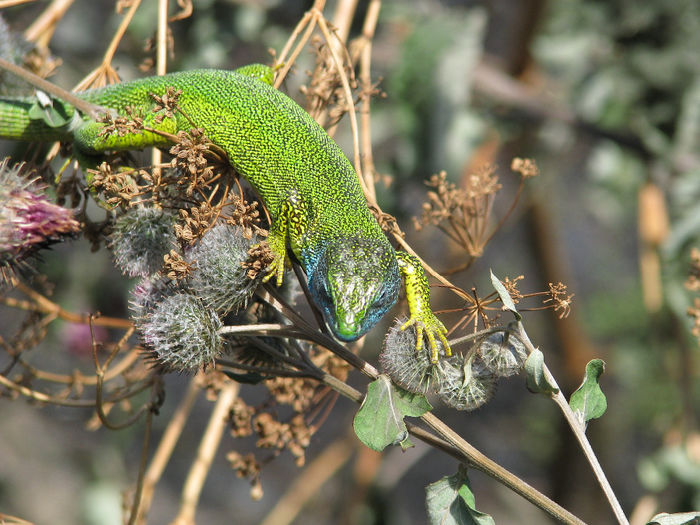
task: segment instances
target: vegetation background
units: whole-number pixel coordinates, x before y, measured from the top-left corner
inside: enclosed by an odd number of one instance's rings
[[[509,169],[512,157],[535,158],[541,175],[529,182],[516,210],[468,271],[450,277],[462,288],[489,294],[489,267],[499,276],[525,276],[519,287],[524,293],[546,289],[549,282],[563,281],[575,296],[570,316],[560,320],[549,312],[525,314],[528,329],[568,397],[580,382],[586,361],[600,356],[607,364],[602,386],[608,397],[608,413],[589,424],[588,434],[624,508],[635,524],[645,523],[656,511],[679,512],[700,508],[700,436],[696,425],[700,389],[697,341],[692,331],[693,292],[684,287],[700,227],[700,4],[693,0],[607,1],[565,0],[419,1],[384,0],[373,44],[372,74],[386,96],[372,101],[373,151],[378,172],[387,176],[376,186],[382,209],[396,216],[421,256],[441,271],[464,264],[466,252],[430,226],[415,232],[410,219],[420,214],[426,191],[423,181],[443,169],[456,184],[486,164],[494,164],[504,188],[494,204],[495,217],[504,216],[519,180]],[[404,454],[397,448],[379,455],[362,446],[352,433],[353,404],[340,400],[307,449],[306,466],[301,470],[286,451],[262,469],[262,499],[251,501],[249,481],[237,478],[226,459],[227,450],[253,451],[255,442],[226,436],[205,484],[197,514],[197,523],[285,523],[270,513],[279,501],[299,503],[297,523],[425,523],[424,486],[456,470],[455,460],[419,442]],[[138,424],[121,431],[90,430],[91,410],[27,406],[24,400],[0,399],[0,511],[37,523],[110,525],[122,522],[123,491],[133,483],[139,462],[143,428]],[[526,392],[522,375],[502,382],[493,400],[475,412],[464,413],[437,406],[437,414],[475,446],[591,524],[614,522],[587,464],[554,404]],[[231,68],[254,62],[270,62],[269,48],[279,51],[311,2],[272,0],[195,0],[193,16],[172,23],[171,71],[202,67]],[[69,310],[127,317],[130,281],[115,270],[106,251],[91,253],[86,241],[63,244],[43,256],[40,268],[56,286],[52,299]],[[50,80],[69,88],[97,65],[120,20],[112,0],[77,0],[59,22],[49,48],[62,63]],[[166,523],[174,517],[183,482],[212,408],[210,400],[200,397],[155,495],[149,523]],[[54,325],[35,353],[45,368],[90,372],[92,361],[88,335],[73,324]],[[546,523],[546,515],[491,479],[475,471],[470,474],[479,509],[492,515],[497,523]],[[156,1],[143,1],[112,62],[123,80],[143,76],[138,67],[150,54],[143,45],[155,32]],[[156,443],[189,379],[172,374],[165,378],[167,398],[153,426]],[[39,1],[0,10],[11,31],[23,32],[48,4]],[[315,58],[305,51],[285,89],[296,99]],[[362,355],[374,363],[389,320],[370,334]],[[0,335],[6,337],[23,317],[16,310],[0,305]],[[22,159],[27,147],[0,142],[0,152]],[[437,308],[456,308],[454,297],[434,291]],[[351,36],[359,34],[368,2],[360,1]],[[341,126],[337,140],[350,153],[349,126]],[[259,387],[250,387],[246,395],[260,400]],[[324,14],[332,20],[335,3],[329,2]],[[350,378],[361,391],[364,382]]]

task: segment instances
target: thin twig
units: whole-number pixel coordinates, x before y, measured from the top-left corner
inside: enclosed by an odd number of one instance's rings
[[[172,525],[193,525],[197,506],[203,485],[212,463],[227,424],[227,416],[240,388],[238,383],[231,381],[226,381],[221,389],[215,406],[210,417],[208,424],[199,446],[197,454],[184,485],[179,512]]]
[[[199,374],[191,379],[187,390],[179,405],[170,419],[146,472],[144,476],[141,501],[138,511],[137,523],[146,523],[146,518],[151,505],[155,488],[170,459],[198,396],[201,391]]]
[[[156,400],[159,396],[157,392],[159,386],[155,381],[152,388],[152,394],[146,419],[145,426],[144,436],[137,480],[128,525],[134,525],[138,516],[138,511],[142,495],[143,488],[144,474],[146,469],[152,429],[153,416],[157,409],[158,402]]]
[[[275,505],[261,522],[261,525],[287,525],[293,522],[307,502],[317,494],[319,489],[341,468],[345,465],[352,455],[354,449],[353,442],[345,436],[332,443],[321,452],[314,460],[288,487],[285,493],[277,501]]]
[[[21,78],[36,88],[47,93],[71,105],[78,110],[94,119],[100,115],[108,112],[109,110],[100,106],[88,102],[44,79],[0,57],[0,67]]]
[[[617,520],[620,525],[630,525],[619,502],[589,442],[585,433],[585,429],[580,425],[549,369],[545,364],[543,368],[548,381],[557,388],[557,393],[550,396],[560,409],[580,445],[582,450],[592,469],[596,478],[609,502]],[[522,323],[519,320],[518,325],[519,335],[521,340],[525,345],[529,353],[533,352],[535,348],[528,336]]]

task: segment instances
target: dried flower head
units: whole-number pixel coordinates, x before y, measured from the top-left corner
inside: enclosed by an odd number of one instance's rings
[[[483,362],[477,354],[473,353],[467,357],[461,356],[455,356],[437,364],[440,368],[440,380],[438,392],[439,398],[446,404],[458,410],[474,410],[489,401],[494,395],[496,388],[496,377],[493,373]]]
[[[513,333],[506,331],[493,334],[476,344],[477,351],[480,356],[484,366],[496,376],[501,377],[507,377],[516,374],[521,370],[528,355],[526,348],[520,339]]]
[[[190,372],[194,372],[213,363],[215,358],[220,355],[223,343],[219,330],[222,324],[218,316],[199,299],[188,293],[178,292],[163,298],[152,310],[140,327],[144,342],[151,351],[153,358],[167,370]]]
[[[165,255],[177,246],[174,230],[175,218],[173,214],[158,208],[137,207],[130,209],[116,221],[112,232],[110,245],[117,265],[123,273],[132,277],[153,275],[162,268]]]
[[[515,172],[520,173],[523,179],[531,178],[539,175],[539,170],[534,160],[535,159],[524,159],[517,157],[512,160],[511,166],[511,170]]]
[[[490,399],[495,391],[497,375],[492,368],[487,365],[477,347],[473,348],[465,354],[456,353],[450,357],[445,357],[441,346],[438,342],[441,359],[436,363],[431,363],[427,351],[416,351],[416,335],[414,327],[403,331],[399,330],[406,319],[398,319],[391,328],[387,336],[380,360],[383,369],[395,383],[409,391],[423,394],[436,393],[444,403],[459,410],[472,410],[482,405]]]
[[[560,319],[566,318],[570,314],[572,301],[574,294],[568,294],[567,286],[560,282],[556,283],[549,283],[549,298],[543,301],[544,305],[549,303],[552,309],[559,314]]]
[[[188,285],[207,305],[223,315],[244,307],[259,283],[259,279],[250,279],[243,263],[248,260],[248,252],[257,241],[257,237],[247,238],[241,228],[224,223],[216,226],[207,232],[185,255],[185,259],[193,268],[188,280]]]
[[[428,201],[423,204],[422,218],[414,220],[417,230],[428,224],[435,225],[461,246],[474,258],[482,255],[484,247],[492,235],[488,229],[488,220],[492,209],[493,199],[501,187],[493,167],[488,165],[475,173],[469,174],[464,180],[464,187],[459,188],[447,180],[447,174],[443,171],[433,176],[425,183],[435,191],[427,191]]]
[[[688,277],[684,284],[686,288],[691,291],[700,291],[700,250],[694,247],[693,247],[690,254],[691,262]]]
[[[170,148],[169,152],[173,156],[172,167],[177,168],[180,173],[178,180],[179,185],[185,187],[185,192],[187,196],[193,195],[195,188],[207,185],[214,175],[213,167],[209,165],[207,158],[210,142],[201,128],[193,128],[189,132],[179,131],[177,135],[177,143]]]

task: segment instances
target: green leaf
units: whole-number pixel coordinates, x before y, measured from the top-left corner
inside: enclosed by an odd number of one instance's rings
[[[524,368],[526,373],[526,383],[529,390],[534,393],[542,393],[548,395],[555,394],[559,391],[558,387],[550,382],[544,368],[544,356],[540,350],[535,349],[526,360],[524,364]]]
[[[693,512],[669,514],[667,513],[662,513],[655,516],[646,525],[700,525],[700,511],[693,511]]]
[[[59,100],[51,98],[42,92],[37,91],[37,101],[29,108],[28,113],[29,118],[33,120],[42,120],[48,127],[55,128],[65,126],[71,121],[72,116],[70,116],[65,104]]]
[[[607,400],[599,385],[599,379],[605,368],[605,363],[600,359],[593,359],[587,364],[583,382],[579,388],[571,395],[569,404],[580,423],[585,427],[587,422],[592,419],[601,417],[605,412],[607,408]]]
[[[517,320],[520,320],[522,317],[518,312],[511,296],[502,283],[495,275],[491,270],[490,272],[491,282],[503,304],[503,307],[513,313]]]
[[[492,517],[476,510],[474,497],[467,474],[467,469],[464,465],[460,465],[458,472],[451,476],[447,476],[431,484],[426,487],[426,504],[430,524],[451,525],[495,525]]]
[[[401,445],[404,450],[414,445],[408,440],[408,431],[403,420],[404,416],[418,417],[433,408],[423,395],[410,393],[395,386],[387,375],[380,375],[377,380],[369,384],[367,394],[354,419],[353,425],[356,435],[365,445],[374,450],[381,451],[389,445]]]

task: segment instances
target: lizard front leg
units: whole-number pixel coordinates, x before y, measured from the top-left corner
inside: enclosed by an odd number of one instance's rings
[[[274,257],[267,270],[267,275],[263,278],[263,282],[267,282],[274,277],[276,286],[282,286],[285,269],[291,268],[291,262],[287,250],[287,246],[298,256],[300,252],[300,241],[304,233],[309,211],[306,204],[296,191],[293,191],[281,205],[276,217],[270,228],[267,243]]]
[[[404,278],[407,299],[410,315],[409,320],[401,326],[401,331],[413,325],[416,326],[417,337],[416,348],[419,352],[423,346],[423,333],[427,336],[431,351],[431,362],[436,363],[438,359],[438,349],[436,336],[439,338],[448,357],[452,355],[451,349],[445,335],[447,331],[444,325],[433,313],[430,306],[430,294],[428,281],[420,261],[412,255],[398,251],[396,255],[399,269]]]

